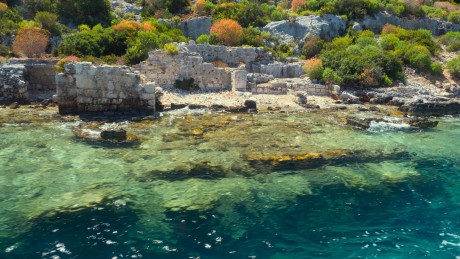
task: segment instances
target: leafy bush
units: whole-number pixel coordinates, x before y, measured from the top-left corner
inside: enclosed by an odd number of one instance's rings
[[[168,44],[165,44],[163,48],[165,52],[169,54],[170,55],[177,55],[179,51],[178,47],[174,44],[170,43],[166,43]]]
[[[448,17],[448,21],[453,23],[460,24],[460,13],[456,12],[451,12]]]
[[[212,25],[211,30],[210,29],[211,34],[216,34],[218,38],[220,43],[224,45],[231,46],[239,46],[243,38],[243,29],[239,23],[233,20],[229,19],[224,19]]]
[[[45,53],[49,42],[50,33],[46,30],[35,27],[27,28],[19,30],[18,34],[13,43],[13,51],[17,56],[33,57]]]
[[[200,35],[196,40],[197,43],[200,44],[209,44],[210,40],[210,35],[202,34],[204,35]]]
[[[397,37],[393,34],[387,34],[389,35],[384,35],[381,39],[380,43],[381,47],[385,50],[395,50],[396,46],[401,43],[401,42],[398,37]]]
[[[205,14],[204,9],[205,11],[204,7],[205,9],[205,4],[206,0],[197,0],[193,7],[193,10],[194,14],[200,16]]]
[[[80,24],[85,24],[94,25],[99,23],[103,23],[108,24],[110,19],[110,5],[109,0],[77,0],[79,1],[71,0],[58,0],[57,3],[57,8],[59,16],[65,20],[65,21]]]
[[[319,36],[313,35],[309,35],[306,40],[302,48],[302,55],[303,55],[307,58],[311,58],[319,54],[323,48],[324,44],[324,42]]]
[[[189,78],[191,79],[176,80],[174,86],[178,89],[189,91],[199,90],[199,87],[195,82],[193,78]]]
[[[334,84],[341,85],[343,82],[343,80],[336,72],[329,68],[325,68],[327,69],[324,69],[322,77],[323,81],[325,84],[330,85]]]
[[[264,45],[263,37],[261,31],[252,27],[248,27],[243,29],[243,35],[242,44],[254,47],[260,47]]]
[[[4,3],[0,2],[0,12],[3,12],[7,10],[8,9],[8,5]]]
[[[443,68],[441,63],[439,62],[435,62],[431,64],[431,71],[433,75],[440,76],[443,74]]]
[[[449,70],[450,74],[458,78],[460,78],[460,56],[458,56],[456,57],[447,63],[447,69]]]
[[[292,0],[291,4],[291,8],[292,12],[297,12],[298,9],[305,7],[307,1],[305,0]]]
[[[321,79],[323,74],[324,69],[323,64],[321,60],[317,58],[314,58],[307,60],[304,65],[304,69],[308,76],[312,79]]]

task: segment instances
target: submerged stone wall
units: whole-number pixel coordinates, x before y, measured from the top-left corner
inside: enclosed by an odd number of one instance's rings
[[[293,92],[304,92],[309,95],[322,96],[330,96],[333,94],[338,94],[340,90],[340,87],[335,85],[326,85],[316,84],[312,83],[309,78],[294,78],[290,79],[275,79],[267,82],[256,84],[258,83],[250,83],[249,88],[253,94],[278,94],[282,95],[287,94]]]
[[[93,66],[90,62],[73,63],[65,65],[65,72],[56,75],[57,89],[57,93],[56,100],[58,103],[60,113],[110,112],[120,112],[153,113],[155,108],[155,83],[142,84],[141,75],[132,71],[128,67],[110,66]]]
[[[57,60],[41,59],[10,59],[7,63],[0,65],[0,101],[4,102],[15,101],[23,102],[40,101],[51,98],[51,96],[56,92],[56,81],[55,83],[56,66]]]

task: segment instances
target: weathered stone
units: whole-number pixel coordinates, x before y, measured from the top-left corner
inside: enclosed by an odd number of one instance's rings
[[[427,119],[422,119],[414,118],[416,119],[411,119],[408,121],[409,125],[414,126],[412,127],[425,128],[433,128],[437,126],[439,122],[440,121],[431,121]]]
[[[385,12],[381,12],[373,15],[374,16],[367,16],[359,23],[362,28],[368,29],[373,31],[379,33],[386,24],[392,24],[409,30],[426,29],[431,31],[433,35],[438,36],[450,31],[460,31],[460,24],[452,23],[429,17],[418,18],[408,17],[397,17]]]
[[[19,104],[16,102],[15,102],[9,105],[10,110],[11,109],[15,109],[19,108]]]
[[[266,25],[262,30],[270,33],[273,35],[280,37],[280,40],[285,43],[297,40],[304,42],[307,36],[311,34],[320,36],[325,39],[332,39],[337,37],[346,31],[346,23],[340,16],[330,15],[317,16],[311,15],[309,16],[297,16],[294,21],[287,20],[272,22]]]
[[[196,17],[198,18],[193,18],[188,20],[182,21],[180,27],[185,36],[195,40],[196,39],[201,35],[206,34],[210,34],[210,29],[212,25],[212,20],[208,17]]]
[[[106,140],[110,140],[123,141],[127,140],[127,132],[123,129],[120,129],[116,130],[104,130],[100,132],[101,139]]]

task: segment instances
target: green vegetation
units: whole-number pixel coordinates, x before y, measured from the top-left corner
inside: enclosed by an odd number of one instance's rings
[[[369,31],[355,32],[350,30],[346,35],[332,40],[310,34],[300,46],[299,42],[285,43],[279,38],[257,29],[272,21],[293,20],[299,15],[312,15],[334,14],[342,16],[350,25],[352,21],[378,12],[385,11],[397,16],[423,17],[427,16],[460,24],[460,7],[456,1],[408,0],[313,0],[280,1],[276,2],[268,1],[243,0],[239,2],[208,0],[198,0],[192,5],[190,0],[138,0],[143,9],[140,17],[128,12],[118,19],[121,10],[111,10],[109,0],[0,0],[0,38],[13,40],[20,30],[36,28],[49,32],[52,38],[60,37],[62,41],[54,50],[52,54],[61,58],[70,56],[97,62],[136,64],[146,59],[150,50],[163,49],[172,55],[178,53],[177,46],[170,43],[189,41],[179,29],[181,20],[193,16],[207,15],[213,20],[212,34],[202,35],[196,39],[197,43],[260,47],[272,52],[275,59],[284,60],[293,56],[315,61],[315,66],[305,66],[310,77],[328,83],[341,83],[352,86],[369,87],[390,85],[396,80],[404,81],[403,74],[403,66],[409,66],[420,72],[442,75],[443,66],[437,62],[432,63],[442,46],[449,51],[460,51],[460,32],[450,32],[436,40],[428,30],[407,30],[391,25],[385,26],[379,36]],[[10,56],[14,55],[11,43],[0,46],[0,56]],[[169,19],[169,23],[159,22],[160,18]]]
[[[460,78],[460,55],[459,55],[447,63],[447,68],[451,74],[452,75],[458,78]]]

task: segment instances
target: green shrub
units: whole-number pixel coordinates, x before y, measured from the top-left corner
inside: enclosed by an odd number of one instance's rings
[[[200,44],[209,44],[210,39],[210,35],[202,34],[204,35],[200,35],[196,40],[197,43]]]
[[[195,82],[193,78],[188,78],[190,79],[176,80],[174,86],[178,89],[189,91],[199,90],[199,87]]]
[[[58,0],[57,3],[57,8],[59,16],[67,22],[71,22],[79,24],[85,24],[94,25],[99,23],[103,23],[108,24],[110,20],[110,2],[107,0],[77,0],[79,1],[71,0]]]
[[[452,52],[459,51],[460,49],[460,42],[457,42],[450,44],[447,48],[448,51]]]
[[[460,78],[460,56],[458,56],[456,57],[447,63],[447,69],[449,70],[450,74],[458,78]]]
[[[177,55],[179,51],[178,47],[174,44],[172,43],[168,43],[166,44],[165,44],[163,48],[165,52],[169,54],[170,55]]]
[[[330,85],[334,84],[341,85],[343,82],[343,80],[336,72],[329,68],[325,68],[323,73],[322,78],[325,83],[325,84]]]
[[[449,12],[448,11],[443,9],[425,5],[424,4],[421,8],[423,12],[424,13],[428,16],[434,18],[445,20],[447,20]]]
[[[247,27],[249,28],[243,28],[243,34],[242,45],[245,45],[255,47],[260,47],[264,45],[263,37],[261,31],[252,27]]]
[[[302,48],[302,55],[303,55],[307,58],[311,58],[319,54],[323,48],[324,44],[324,42],[319,36],[313,35],[309,35],[306,40]]]
[[[307,60],[304,65],[304,69],[308,76],[312,79],[321,79],[323,74],[324,68],[321,60],[317,58],[313,58],[308,60]]]
[[[460,24],[460,13],[456,12],[451,12],[448,17],[448,21],[453,23]]]
[[[387,34],[389,35],[384,35],[381,39],[380,43],[381,47],[385,50],[395,50],[396,46],[401,42],[399,39],[399,38],[392,34]]]
[[[440,76],[443,74],[443,68],[441,63],[439,62],[435,62],[431,64],[431,72],[433,75]]]

